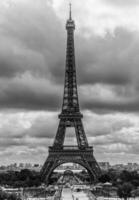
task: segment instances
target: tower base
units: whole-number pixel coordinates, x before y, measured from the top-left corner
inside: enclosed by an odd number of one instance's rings
[[[62,164],[72,162],[70,163],[75,163],[79,164],[85,168],[88,172],[89,173],[91,182],[96,181],[101,174],[101,171],[93,155],[93,148],[91,147],[87,147],[83,149],[79,149],[79,147],[77,146],[63,146],[63,147],[59,149],[55,149],[54,147],[49,147],[49,153],[48,157],[41,170],[41,175],[42,181],[48,184],[49,180],[49,178],[54,170],[55,170],[55,168]]]

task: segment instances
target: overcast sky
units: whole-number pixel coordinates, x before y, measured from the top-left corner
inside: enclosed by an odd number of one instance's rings
[[[1,0],[0,3],[0,165],[17,162],[22,162],[43,163],[47,156],[47,149],[49,145],[53,143],[59,121],[57,116],[60,111],[62,105],[66,47],[66,35],[65,24],[68,17],[68,0]],[[76,25],[75,37],[76,55],[76,60],[79,96],[81,109],[84,116],[83,121],[86,134],[91,145],[94,145],[94,155],[98,161],[108,161],[112,163],[116,163],[139,162],[139,58],[139,0],[73,0],[73,15]],[[75,138],[67,132],[67,143],[76,143]]]

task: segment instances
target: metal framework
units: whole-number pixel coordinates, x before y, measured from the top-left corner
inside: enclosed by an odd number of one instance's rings
[[[70,11],[69,18],[66,23],[67,37],[67,41],[66,62],[65,77],[64,92],[62,110],[61,114],[59,116],[60,121],[54,142],[52,147],[49,147],[49,154],[41,170],[41,176],[43,181],[47,183],[54,169],[58,166],[64,163],[73,162],[77,163],[81,165],[87,169],[89,174],[90,174],[91,180],[97,180],[97,179],[101,172],[99,166],[96,161],[93,155],[93,147],[89,147],[82,122],[82,118],[83,116],[80,112],[78,97],[76,77],[75,55],[74,48],[74,35],[75,25],[71,15],[71,4],[70,6]],[[77,141],[77,146],[64,146],[64,141],[67,127],[74,127],[76,135]]]

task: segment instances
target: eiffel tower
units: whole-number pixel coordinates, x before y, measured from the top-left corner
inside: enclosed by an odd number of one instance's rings
[[[65,78],[64,93],[63,100],[62,111],[59,117],[60,120],[53,146],[49,147],[49,153],[47,158],[41,170],[41,177],[43,182],[47,183],[49,182],[49,178],[56,167],[62,164],[71,162],[73,163],[77,163],[86,168],[89,174],[92,181],[96,181],[101,173],[99,166],[95,159],[93,155],[93,147],[88,145],[88,141],[87,140],[82,122],[83,115],[81,114],[79,105],[77,88],[76,75],[75,57],[74,46],[74,36],[75,24],[72,18],[71,7],[70,3],[70,7],[69,18],[66,23],[67,37],[67,46],[66,57]],[[77,146],[64,146],[64,142],[66,130],[69,127],[75,127],[75,133],[77,141]]]

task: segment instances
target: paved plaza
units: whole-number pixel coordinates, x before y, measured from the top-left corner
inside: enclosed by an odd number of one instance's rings
[[[95,200],[95,198],[92,194],[91,196],[87,194],[88,193],[83,191],[77,192],[73,191],[69,188],[64,188],[63,187],[62,196],[61,200]]]

